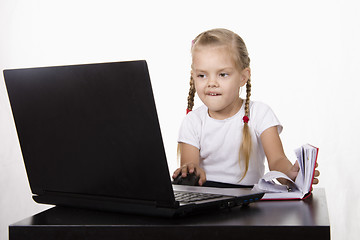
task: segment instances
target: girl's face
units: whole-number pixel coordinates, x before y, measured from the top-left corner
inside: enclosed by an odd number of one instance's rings
[[[210,117],[217,119],[226,119],[236,114],[241,107],[242,101],[239,96],[240,87],[244,86],[250,76],[250,69],[246,68],[241,71],[236,66],[227,48],[223,46],[208,46],[204,47],[199,47],[193,51],[192,76],[194,80],[196,92],[203,103],[208,107]]]

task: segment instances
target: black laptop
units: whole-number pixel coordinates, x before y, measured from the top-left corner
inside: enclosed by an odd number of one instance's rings
[[[4,70],[5,81],[26,169],[34,200],[39,203],[152,215],[167,216],[179,216],[198,211],[231,207],[255,201],[262,197],[264,193],[245,189],[223,189],[199,187],[178,186],[172,185],[165,153],[146,61],[119,62]],[[184,200],[176,200],[174,191],[183,193],[189,190],[200,194],[201,200],[194,202],[200,197]]]

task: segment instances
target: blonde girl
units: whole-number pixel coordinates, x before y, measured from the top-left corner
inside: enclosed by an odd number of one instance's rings
[[[263,176],[265,168],[265,156],[268,162],[269,169],[283,172],[294,180],[299,170],[297,163],[293,165],[285,155],[279,135],[282,130],[282,126],[270,107],[263,103],[251,101],[251,80],[250,59],[244,42],[241,37],[231,31],[224,29],[214,29],[202,33],[193,40],[191,49],[192,59],[190,86],[188,101],[187,114],[182,123],[179,133],[179,146],[181,167],[174,172],[173,179],[180,174],[184,177],[189,173],[194,173],[200,177],[198,185],[202,185],[207,181],[246,185],[253,185]],[[192,111],[196,92],[204,105]],[[246,90],[246,99],[240,99],[239,92],[244,86]],[[316,177],[320,173],[316,171]],[[318,180],[314,179],[315,185]]]

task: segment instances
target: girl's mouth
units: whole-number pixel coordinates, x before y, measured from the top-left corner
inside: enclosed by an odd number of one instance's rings
[[[213,96],[220,96],[222,94],[214,93],[209,93],[206,95]]]

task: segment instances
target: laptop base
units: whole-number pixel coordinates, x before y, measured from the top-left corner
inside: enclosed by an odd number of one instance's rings
[[[224,199],[217,202],[202,203],[201,205],[194,207],[197,204],[189,204],[182,206],[165,207],[157,206],[155,202],[149,202],[141,201],[137,202],[133,200],[120,199],[108,197],[90,196],[75,194],[63,194],[52,193],[39,196],[40,195],[33,195],[34,201],[41,204],[48,204],[60,206],[81,208],[123,213],[128,214],[135,214],[169,218],[182,217],[197,214],[203,214],[209,211],[223,210],[238,206],[247,206],[250,202],[248,198],[241,197]],[[263,193],[253,194],[251,199],[260,198],[262,197]]]

